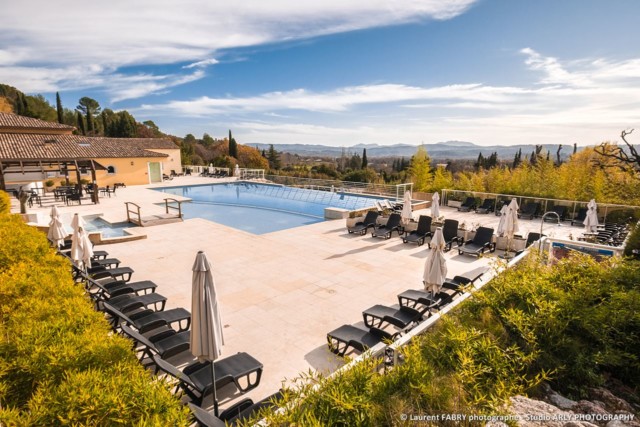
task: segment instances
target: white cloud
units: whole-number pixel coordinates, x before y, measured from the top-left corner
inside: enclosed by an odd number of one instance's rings
[[[289,0],[244,0],[240,2],[197,0],[135,0],[113,0],[108,3],[90,2],[80,5],[74,0],[45,1],[25,0],[3,8],[0,14],[0,75],[4,82],[30,90],[54,91],[63,87],[78,89],[93,87],[109,89],[113,79],[120,81],[119,69],[124,66],[189,63],[184,68],[198,68],[217,63],[212,56],[221,50],[311,37],[347,31],[398,24],[425,19],[448,20],[466,11],[476,0],[401,0],[394,2],[383,0],[331,0],[304,2]],[[67,74],[92,63],[104,71],[66,78]],[[156,86],[150,82],[147,87],[140,85],[125,96],[142,96],[156,91]],[[116,93],[115,99],[125,99]]]

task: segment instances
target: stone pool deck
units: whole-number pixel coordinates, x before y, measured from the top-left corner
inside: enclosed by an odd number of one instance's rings
[[[259,399],[276,391],[284,380],[293,378],[310,368],[328,373],[345,363],[327,350],[326,333],[343,324],[362,324],[362,310],[376,304],[397,304],[397,294],[409,288],[420,289],[427,247],[405,244],[395,235],[389,240],[347,234],[344,220],[327,221],[259,236],[201,219],[188,219],[183,222],[133,229],[133,233],[146,235],[146,239],[98,247],[136,270],[132,280],[152,280],[159,285],[157,291],[168,298],[167,306],[190,308],[192,267],[197,251],[204,250],[213,266],[224,330],[225,343],[223,356],[246,350],[265,365],[261,385],[246,396]],[[143,215],[164,212],[164,208],[155,204],[161,203],[166,194],[150,190],[155,186],[188,185],[222,182],[219,178],[181,177],[162,184],[121,188],[110,198],[103,198],[98,205],[60,206],[61,213],[101,214],[110,222],[126,221],[125,201],[141,204]],[[482,258],[460,255],[453,250],[445,254],[450,277],[478,267],[491,265],[501,251]],[[454,218],[467,223],[496,227],[500,217],[459,212],[450,208],[443,208],[441,213],[447,218]],[[546,224],[545,233],[553,232],[557,238],[581,234],[581,228]],[[540,219],[521,221],[521,233],[540,230]],[[220,391],[221,408],[227,407],[235,397],[230,386]],[[50,208],[31,208],[28,212],[36,212],[47,223]]]

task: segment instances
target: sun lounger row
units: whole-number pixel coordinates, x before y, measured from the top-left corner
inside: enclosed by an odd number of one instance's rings
[[[409,289],[397,295],[399,304],[393,306],[375,305],[363,311],[364,324],[368,329],[363,329],[353,325],[345,324],[327,334],[327,342],[329,350],[337,355],[342,356],[351,351],[363,352],[383,342],[391,342],[403,333],[408,331],[435,312],[452,302],[455,297],[463,293],[466,286],[472,285],[487,271],[488,267],[480,267],[445,281],[441,289],[437,294],[417,289]],[[391,332],[387,330],[390,325],[398,329]]]
[[[161,371],[177,379],[176,391],[181,390],[197,405],[201,405],[202,399],[212,392],[213,386],[211,371],[211,363],[191,362],[181,370],[166,360],[178,356],[192,357],[189,352],[191,314],[183,308],[165,309],[167,298],[155,292],[157,285],[151,281],[130,282],[134,270],[128,267],[119,267],[120,261],[114,258],[107,258],[108,254],[103,251],[93,261],[91,266],[85,270],[77,267],[71,263],[76,281],[84,284],[87,293],[95,303],[96,308],[106,314],[113,329],[132,340],[137,355],[141,363],[146,367],[155,366],[155,372]],[[263,365],[247,353],[239,353],[215,361],[216,390],[232,382],[242,394],[258,386],[262,375]]]

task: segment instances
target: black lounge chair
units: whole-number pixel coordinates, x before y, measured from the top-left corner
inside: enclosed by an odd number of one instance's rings
[[[535,242],[539,240],[543,235],[537,232],[529,232],[525,244],[525,248],[522,250],[518,251],[516,251],[516,255],[518,255],[524,252],[524,250],[525,249],[529,247]]]
[[[214,365],[216,382],[214,386],[218,389],[232,382],[240,392],[244,393],[253,389],[259,385],[264,365],[244,351],[222,359],[215,360]],[[181,371],[173,365],[154,354],[153,359],[158,369],[174,377],[179,380],[176,390],[182,389],[192,400],[196,405],[200,406],[204,397],[213,391],[211,362],[194,362],[188,365]]]
[[[551,210],[551,212],[555,212],[558,216],[556,217],[552,215],[545,217],[544,220],[546,222],[557,222],[558,218],[559,217],[559,221],[564,221],[566,216],[566,206],[556,205]]]
[[[269,408],[274,409],[277,401],[282,398],[282,393],[278,392],[255,403],[251,399],[247,398],[243,399],[222,412],[217,418],[212,413],[193,404],[189,403],[188,405],[192,412],[194,417],[199,425],[205,427],[217,427],[234,426],[249,419],[251,417],[259,412],[263,408]]]
[[[453,296],[445,292],[440,292],[434,295],[430,292],[424,290],[410,289],[398,294],[398,300],[400,305],[406,307],[413,308],[415,309],[419,305],[431,313],[434,310],[439,310],[453,300]]]
[[[394,340],[397,334],[391,334],[383,330],[373,327],[367,331],[351,325],[344,325],[326,334],[329,350],[334,353],[340,356],[344,356],[349,349],[352,348],[360,352],[363,352],[376,345],[386,340],[390,341]]]
[[[488,267],[480,267],[465,273],[461,275],[457,275],[452,279],[446,279],[443,285],[443,289],[453,291],[453,296],[463,292],[464,287],[470,284],[472,284],[482,276],[488,269]]]
[[[352,227],[348,227],[348,234],[357,233],[365,235],[370,227],[375,228],[377,219],[379,214],[375,211],[368,211],[363,221],[358,222]]]
[[[403,243],[416,242],[420,246],[424,244],[426,237],[431,237],[432,235],[431,229],[432,217],[422,215],[419,217],[417,229],[407,234],[403,237]]]
[[[531,202],[529,203],[528,203],[522,208],[518,214],[518,218],[529,219],[534,219],[538,214],[540,210],[540,203],[537,203]]]
[[[134,293],[140,295],[150,293],[154,293],[157,286],[154,282],[148,280],[133,282],[128,282],[115,280],[108,278],[96,280],[84,275],[83,277],[86,282],[85,288],[90,295],[94,298],[107,299],[121,295]]]
[[[485,199],[482,204],[478,207],[476,209],[476,213],[483,214],[487,214],[490,212],[494,211],[495,207],[495,204],[496,200],[494,199]]]
[[[167,298],[157,293],[152,293],[140,295],[133,294],[123,294],[113,297],[96,299],[97,309],[100,309],[100,303],[108,302],[113,307],[126,314],[141,308],[146,309],[153,305],[153,311],[164,311]]]
[[[452,248],[452,244],[455,242],[459,247],[463,240],[463,238],[458,236],[458,227],[459,221],[450,219],[445,219],[442,231],[445,242],[445,246],[444,251],[447,252]],[[428,247],[431,248],[430,242]]]
[[[156,354],[165,359],[178,355],[190,349],[190,331],[177,332],[169,327],[165,330],[150,337],[146,337],[127,325],[123,324],[121,328],[122,333],[138,344],[136,347],[139,354],[139,359],[141,362],[147,357],[151,362],[146,364],[145,367],[153,364],[152,358]]]
[[[118,329],[121,323],[124,322],[135,327],[142,334],[164,326],[170,326],[176,323],[180,332],[188,330],[191,322],[191,316],[189,312],[183,308],[176,308],[165,311],[160,311],[156,312],[149,309],[139,309],[125,314],[107,302],[103,302],[104,311],[111,316],[111,324],[114,330]]]
[[[458,254],[467,254],[481,256],[487,249],[491,252],[495,252],[495,245],[492,241],[494,231],[492,228],[484,227],[479,227],[476,232],[476,234],[473,239],[466,241],[463,246],[458,246]]]
[[[403,234],[403,230],[401,224],[401,215],[398,213],[394,213],[389,216],[388,222],[384,225],[376,225],[373,230],[371,236],[376,237],[381,236],[388,240],[391,236],[393,231],[397,232],[399,236]]]
[[[576,217],[577,218],[572,219],[571,221],[571,225],[585,225],[582,223],[584,223],[588,209],[586,208],[580,208]]]
[[[475,209],[476,205],[476,201],[474,197],[467,197],[466,199],[461,205],[458,209],[458,211],[463,212],[468,212]]]
[[[413,308],[405,306],[393,306],[375,305],[363,311],[363,316],[365,325],[370,328],[373,327],[379,328],[385,323],[392,324],[400,329],[404,329],[423,320],[423,315],[429,311],[427,309],[419,311]]]
[[[234,424],[229,424],[221,419],[222,418],[217,417],[212,413],[204,409],[199,406],[192,403],[189,403],[188,405],[198,426],[203,427],[226,427]]]

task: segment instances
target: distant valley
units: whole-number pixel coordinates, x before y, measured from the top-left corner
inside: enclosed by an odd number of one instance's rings
[[[435,160],[476,159],[480,152],[486,157],[497,151],[499,158],[505,160],[513,157],[521,148],[523,158],[530,155],[535,149],[535,145],[522,145],[504,146],[500,145],[490,146],[480,146],[469,142],[459,141],[448,141],[431,144],[423,144],[430,157]],[[416,153],[418,146],[406,144],[383,145],[373,144],[358,144],[350,147],[344,147],[347,155],[354,154],[362,154],[362,150],[366,148],[368,157],[402,157],[409,158]],[[273,144],[275,149],[280,152],[285,152],[302,156],[333,157],[341,157],[343,147],[336,147],[321,145],[289,144]],[[562,145],[561,158],[566,158],[573,153],[573,145]],[[551,152],[551,157],[555,159],[558,145],[543,145],[543,154],[547,151]],[[268,150],[271,144],[248,144],[261,150]]]

